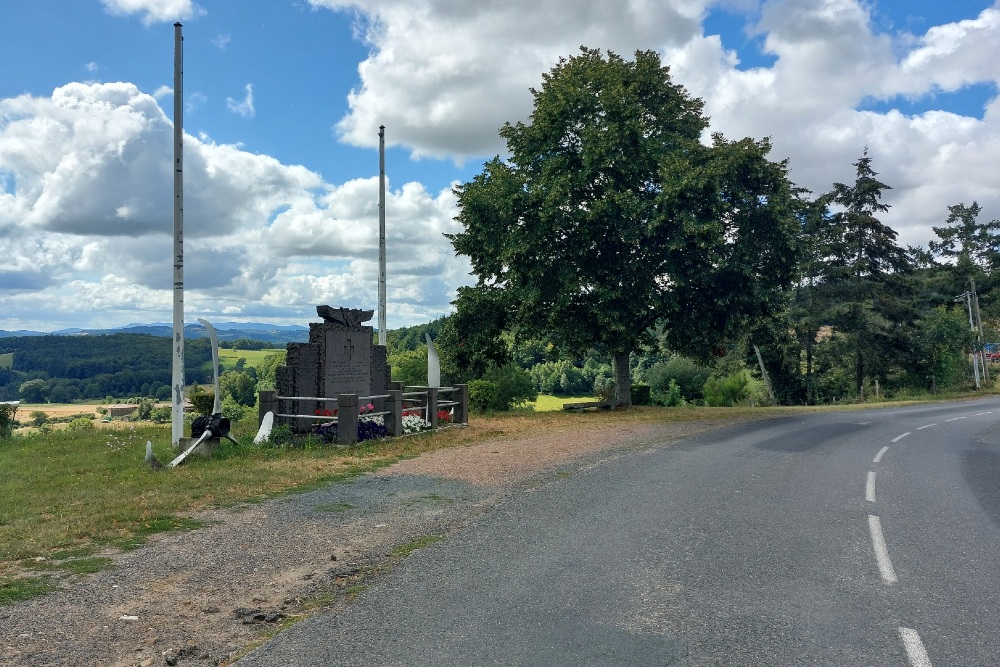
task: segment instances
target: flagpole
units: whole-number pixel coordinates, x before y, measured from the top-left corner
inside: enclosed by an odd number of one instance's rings
[[[385,222],[385,176],[384,135],[385,125],[379,127],[379,162],[380,170],[379,193],[379,224],[380,228],[379,243],[378,327],[378,337],[379,345],[386,346],[386,260],[385,237],[386,233]]]
[[[178,447],[183,436],[184,394],[184,317],[183,294],[183,49],[182,23],[174,23],[175,32],[174,81],[173,153],[174,167],[173,255],[174,262],[173,277],[173,356],[171,397],[172,401],[171,415],[172,419],[171,439],[173,447]]]

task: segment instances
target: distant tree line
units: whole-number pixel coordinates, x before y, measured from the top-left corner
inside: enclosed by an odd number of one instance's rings
[[[11,368],[0,369],[0,400],[22,399],[28,402],[45,402],[64,403],[82,399],[113,397],[146,396],[160,400],[169,400],[172,371],[171,338],[140,334],[114,334],[103,336],[44,336],[12,337],[0,339],[0,353],[12,353]],[[208,339],[185,340],[185,374],[188,382],[212,382],[211,347]]]

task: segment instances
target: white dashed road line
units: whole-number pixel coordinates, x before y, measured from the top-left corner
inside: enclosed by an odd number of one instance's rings
[[[932,667],[932,664],[918,634],[915,630],[909,628],[899,627],[899,633],[908,657],[911,667]]]
[[[875,492],[874,488],[875,482],[875,471],[869,471],[867,476],[866,487],[866,491],[865,496],[867,501],[871,502],[875,502]]]
[[[893,567],[890,560],[881,526],[879,517],[875,515],[869,515],[869,526],[875,553],[879,568],[880,574],[885,582],[891,584],[896,582],[897,580]]]
[[[935,423],[931,423],[933,424],[928,424],[917,428],[916,430],[921,430],[931,427],[938,425]]]
[[[881,448],[881,449],[873,459],[873,463],[879,463],[883,456],[889,449],[888,445]]]
[[[895,443],[906,437],[911,434],[909,433],[911,432],[906,432],[898,436],[890,442]]]
[[[945,422],[950,422],[967,418],[967,416],[963,416],[954,418],[948,419],[946,419]]]

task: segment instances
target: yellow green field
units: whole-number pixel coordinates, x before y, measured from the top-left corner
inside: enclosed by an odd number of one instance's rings
[[[0,354],[0,368],[11,368],[13,361],[13,352]]]
[[[571,403],[597,400],[592,395],[570,396],[556,396],[539,394],[537,400],[531,404],[535,412],[541,412],[561,410],[564,403]]]
[[[285,352],[284,348],[277,349],[255,350],[247,350],[229,349],[219,348],[219,360],[222,367],[223,371],[234,370],[237,362],[239,358],[246,358],[246,367],[255,366],[262,362],[266,357],[276,354],[281,354]]]

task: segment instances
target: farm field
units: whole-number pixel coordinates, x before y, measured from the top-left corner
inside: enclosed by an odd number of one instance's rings
[[[236,364],[239,358],[246,358],[246,367],[250,367],[258,365],[266,358],[275,354],[284,354],[286,349],[282,348],[259,350],[243,350],[219,348],[219,361],[223,371],[235,370]],[[207,367],[210,371],[211,363],[209,362]]]
[[[11,368],[13,363],[13,353],[11,352],[0,354],[0,368]]]

